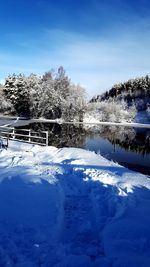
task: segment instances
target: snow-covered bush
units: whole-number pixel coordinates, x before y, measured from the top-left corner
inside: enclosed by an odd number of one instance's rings
[[[91,121],[93,117],[95,119],[93,120],[101,121],[120,122],[129,122],[133,121],[136,114],[136,110],[135,106],[133,106],[129,108],[124,100],[120,102],[121,101],[116,102],[112,100],[106,101],[107,100],[99,102],[93,103],[89,103],[85,114],[85,119],[89,117],[89,118]]]

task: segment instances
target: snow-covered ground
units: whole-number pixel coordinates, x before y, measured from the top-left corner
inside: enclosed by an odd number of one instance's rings
[[[150,267],[150,180],[148,177],[138,173],[132,172],[127,169],[105,159],[99,155],[81,149],[71,148],[66,148],[58,149],[54,147],[41,147],[14,142],[10,142],[8,150],[2,149],[0,153],[0,266],[33,267],[111,267]]]
[[[90,115],[86,116],[84,117],[83,126],[84,124],[86,128],[91,128],[92,125],[96,126],[101,125],[109,125],[107,126],[111,125],[132,127],[143,128],[150,128],[150,122],[141,119],[141,120],[136,119],[134,123],[134,121],[128,122],[124,120],[120,121],[122,122],[106,121],[101,121],[94,117]]]

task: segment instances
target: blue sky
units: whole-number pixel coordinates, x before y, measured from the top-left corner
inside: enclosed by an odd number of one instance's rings
[[[104,1],[96,0],[57,0],[53,1],[47,0],[0,0],[0,81],[4,81],[5,77],[10,73],[18,73],[22,72],[27,75],[33,73],[42,74],[52,68],[56,69],[58,66],[63,65],[72,81],[86,87],[90,96],[103,92],[108,89],[114,84],[135,77],[149,74],[150,66],[150,4],[148,0],[108,0]]]

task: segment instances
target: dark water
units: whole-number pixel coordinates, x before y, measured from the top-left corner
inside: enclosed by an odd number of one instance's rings
[[[35,131],[49,131],[49,145],[55,146],[59,148],[62,147],[73,147],[82,148],[99,153],[108,159],[117,162],[122,165],[134,170],[150,175],[150,129],[131,128],[127,127],[117,126],[97,126],[89,129],[85,129],[81,126],[82,125],[78,126],[63,124],[62,125],[49,123],[33,123],[35,124],[30,124],[25,128],[30,128]]]

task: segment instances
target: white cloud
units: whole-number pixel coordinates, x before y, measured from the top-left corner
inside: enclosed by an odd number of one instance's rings
[[[45,30],[44,37],[41,37],[41,45],[37,50],[36,41],[32,44],[32,48],[35,44],[36,48],[29,55],[27,52],[21,53],[0,53],[0,72],[6,77],[8,73],[19,72],[23,72],[27,74],[34,72],[40,74],[52,68],[56,68],[61,65],[63,65],[67,71],[68,74],[74,82],[79,83],[87,88],[90,96],[104,91],[109,88],[114,84],[125,80],[131,78],[149,73],[150,65],[150,49],[149,45],[150,35],[145,33],[134,31],[132,35],[130,31],[125,31],[117,38],[115,37],[111,38],[101,38],[97,36],[93,38],[76,33],[74,34],[57,30]]]

